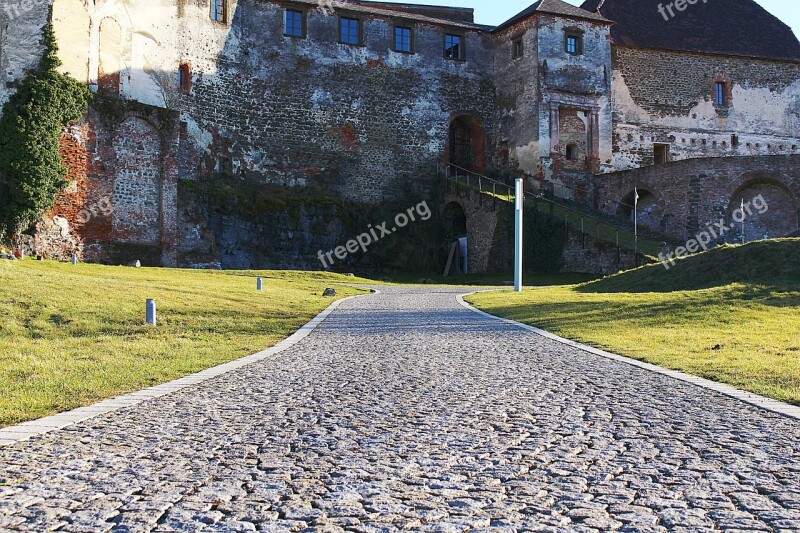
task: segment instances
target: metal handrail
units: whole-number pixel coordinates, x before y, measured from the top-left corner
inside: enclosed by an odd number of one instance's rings
[[[527,191],[523,191],[525,197],[546,203],[552,206],[562,208],[565,212],[565,222],[569,225],[566,221],[568,212],[581,218],[581,233],[585,235],[584,224],[585,219],[592,220],[596,223],[597,232],[595,240],[616,244],[617,248],[620,248],[619,233],[621,229],[629,231],[623,224],[616,225],[559,202],[547,198],[541,194],[537,194]],[[505,188],[508,192],[509,203],[515,196],[514,188],[505,183],[454,164],[448,164],[445,169],[445,176],[447,180],[459,183],[459,178],[465,177],[467,187],[472,186],[472,180],[476,179],[479,192],[490,192],[483,189],[483,181],[492,184],[494,197],[497,198],[496,189],[498,185]],[[601,226],[605,226],[614,230],[616,237],[612,240],[599,236]],[[453,173],[454,168],[457,172]]]

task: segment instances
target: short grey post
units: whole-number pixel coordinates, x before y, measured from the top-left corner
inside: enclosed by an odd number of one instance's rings
[[[522,179],[517,179],[515,185],[515,292],[522,292],[523,288],[523,260],[522,256],[523,250],[523,196],[524,192]]]
[[[259,276],[257,279],[257,284],[256,282],[257,287],[257,291],[261,292],[262,290],[263,292],[263,278]]]
[[[154,299],[147,299],[146,304],[146,323],[152,326],[156,326],[156,303]]]
[[[71,256],[71,264],[74,266],[76,266],[78,262],[77,254],[73,253]]]

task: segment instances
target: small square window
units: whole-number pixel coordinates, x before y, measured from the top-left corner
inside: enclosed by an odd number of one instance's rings
[[[726,84],[723,82],[715,82],[715,105],[720,106],[727,106]]]
[[[285,12],[285,35],[293,37],[305,37],[305,13],[301,11],[287,9]]]
[[[446,59],[457,60],[464,60],[465,58],[463,42],[463,36],[451,34],[446,34],[445,36],[444,55]]]
[[[405,53],[412,53],[413,49],[412,34],[411,28],[405,27],[395,27],[395,51]]]
[[[524,55],[524,46],[522,38],[517,38],[512,41],[512,59],[521,59]]]
[[[227,7],[227,0],[211,0],[211,19],[216,22],[223,23],[227,23],[228,18]]]
[[[340,42],[344,44],[355,45],[361,45],[361,20],[352,18],[342,17],[340,19]]]
[[[568,54],[575,55],[579,55],[583,54],[583,38],[581,35],[573,34],[567,34],[565,38],[565,50]]]

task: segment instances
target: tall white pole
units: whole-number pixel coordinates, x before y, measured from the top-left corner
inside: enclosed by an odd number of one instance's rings
[[[639,237],[638,226],[638,200],[639,202],[638,188],[635,188],[634,195],[634,214],[635,236],[634,248],[635,258],[635,266],[639,267],[638,260],[638,251],[639,245],[638,241]]]
[[[523,249],[523,204],[524,198],[523,183],[523,179],[517,179],[515,186],[515,292],[522,292],[523,288],[523,261],[522,257]]]

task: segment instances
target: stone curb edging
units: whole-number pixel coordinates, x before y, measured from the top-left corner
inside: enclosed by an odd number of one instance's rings
[[[609,352],[567,339],[538,328],[493,315],[480,310],[467,303],[464,298],[474,294],[497,291],[497,289],[470,292],[456,297],[457,301],[466,308],[483,316],[509,324],[535,333],[541,336],[601,357],[624,363],[713,391],[771,412],[800,421],[800,407],[795,406],[716,382],[634,359]]]
[[[107,414],[176,392],[261,361],[278,354],[296,345],[311,333],[344,302],[366,295],[356,295],[336,301],[293,334],[274,346],[261,352],[219,365],[185,377],[146,389],[106,400],[91,405],[0,429],[0,447],[17,443],[34,437],[65,428],[96,417]],[[380,294],[379,290],[371,289],[374,294]]]

